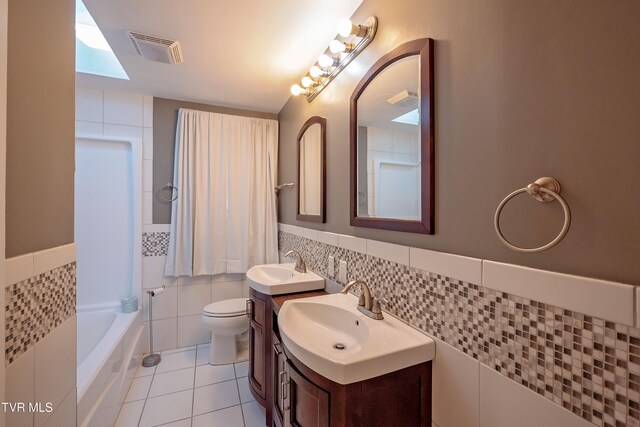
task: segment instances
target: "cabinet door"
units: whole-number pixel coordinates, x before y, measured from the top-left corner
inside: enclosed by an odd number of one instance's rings
[[[292,366],[290,361],[287,361],[289,368],[289,375],[290,425],[296,427],[329,427],[329,393],[307,379],[296,371],[295,367]]]
[[[265,301],[258,298],[254,295],[250,295],[251,302],[250,315],[249,344],[249,353],[250,360],[248,376],[250,385],[254,392],[264,400],[266,397],[266,376],[265,355],[265,347],[266,333],[270,333],[270,331],[265,331],[266,319]]]
[[[287,359],[280,342],[275,334],[272,334],[273,352],[273,357],[272,359],[274,384],[273,391],[273,417],[274,425],[278,427],[289,427],[289,381]]]

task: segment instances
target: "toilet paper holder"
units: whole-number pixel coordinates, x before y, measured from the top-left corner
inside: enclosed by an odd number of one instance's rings
[[[163,285],[159,288],[146,291],[149,297],[149,319],[150,341],[150,354],[144,357],[142,361],[142,366],[147,367],[151,367],[155,366],[159,364],[161,360],[161,354],[155,354],[153,350],[153,320],[152,309],[153,297],[157,296],[161,294],[165,291],[166,287],[167,286]]]

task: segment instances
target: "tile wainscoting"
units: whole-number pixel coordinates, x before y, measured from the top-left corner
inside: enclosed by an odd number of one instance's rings
[[[568,415],[576,425],[585,421],[598,426],[640,426],[640,329],[634,323],[634,286],[548,272],[329,233],[280,224],[279,249],[282,253],[292,249],[300,251],[309,269],[328,278],[327,257],[335,256],[336,278],[339,259],[347,262],[348,279],[365,279],[374,294],[389,299],[386,310],[444,343],[469,356],[479,365],[474,368],[481,381],[476,386],[477,396],[472,396],[468,406],[478,408],[465,420],[465,425],[481,425],[490,418],[492,426],[500,423],[485,414],[494,413],[491,399],[481,399],[486,386],[501,382],[482,380],[480,364],[582,418],[563,413],[555,417],[564,426]],[[557,296],[532,293],[539,298],[534,300],[526,288],[518,285],[521,276],[528,285],[532,280],[551,281],[558,287],[582,286],[578,304],[554,304]],[[434,421],[441,427],[456,424],[449,421],[434,402]],[[604,310],[598,296],[604,293],[611,296]],[[483,270],[499,272],[483,279]],[[560,288],[557,300],[564,302],[563,292]],[[439,374],[435,368],[434,389]],[[576,311],[575,307],[586,308],[584,312]]]
[[[38,426],[76,425],[76,267],[75,244],[70,244],[56,248],[24,255],[6,260],[5,315],[6,322],[5,341],[6,397],[7,402],[41,403],[52,402],[53,412],[6,412],[7,425]]]
[[[243,274],[225,274],[210,276],[180,277],[164,277],[164,268],[169,240],[169,224],[143,225],[142,252],[142,283],[143,289],[141,302],[145,327],[149,324],[148,307],[148,295],[143,291],[166,285],[166,291],[153,299],[154,350],[161,351],[206,343],[210,341],[210,333],[204,326],[201,320],[202,309],[209,303],[232,298],[248,297],[248,288]]]
[[[166,256],[168,252],[169,239],[170,233],[168,232],[159,231],[157,232],[144,232],[142,239],[142,248],[144,257],[155,256]]]

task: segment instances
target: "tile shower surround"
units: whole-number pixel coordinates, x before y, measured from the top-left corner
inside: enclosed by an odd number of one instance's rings
[[[279,250],[283,253],[292,249],[298,250],[311,270],[327,277],[327,259],[329,255],[348,262],[348,277],[363,279],[369,284],[374,294],[386,297],[390,301],[385,309],[414,326],[440,339],[512,380],[598,426],[640,426],[640,329],[603,320],[599,318],[447,277],[285,232],[279,231]]]
[[[76,263],[72,262],[19,282],[7,287],[5,291],[5,312],[6,326],[5,349],[5,366],[9,365],[15,360],[68,319],[76,313]]]

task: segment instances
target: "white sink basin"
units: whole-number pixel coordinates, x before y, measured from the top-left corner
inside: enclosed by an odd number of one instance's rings
[[[250,287],[259,292],[268,295],[275,295],[316,290],[324,288],[324,279],[316,274],[310,271],[306,273],[299,273],[294,270],[295,264],[292,263],[288,264],[270,264],[254,266],[247,271],[247,279]]]
[[[286,301],[279,312],[278,323],[282,339],[285,345],[296,358],[313,370],[331,380],[341,384],[347,384],[375,377],[431,360],[435,357],[435,344],[433,340],[387,313],[382,321],[372,319],[357,311],[357,298],[350,294],[331,294],[325,296],[313,297]],[[334,348],[335,344],[342,344],[344,349]]]

